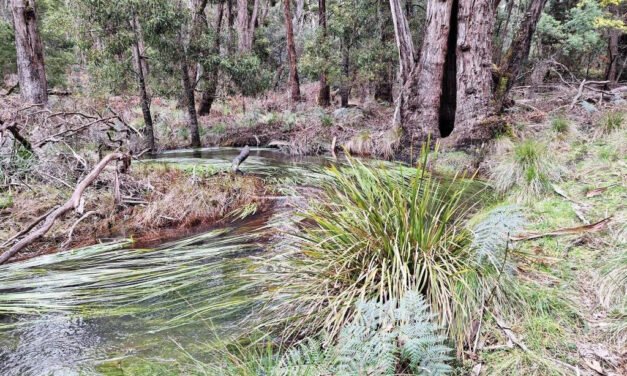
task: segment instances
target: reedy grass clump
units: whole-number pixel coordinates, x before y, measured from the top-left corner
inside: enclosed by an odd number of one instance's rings
[[[269,263],[275,271],[271,276],[278,304],[269,313],[274,319],[270,324],[287,325],[287,335],[316,333],[325,328],[332,337],[338,334],[343,324],[352,318],[354,303],[360,299],[376,299],[383,302],[400,298],[411,289],[422,293],[441,322],[446,325],[458,342],[463,341],[463,332],[469,329],[468,321],[478,304],[480,293],[488,284],[483,277],[484,268],[477,258],[472,246],[473,234],[463,226],[472,207],[471,200],[478,198],[477,187],[482,191],[483,185],[473,180],[456,177],[448,180],[439,179],[425,170],[428,156],[425,151],[418,167],[383,168],[371,167],[350,158],[346,168],[333,167],[328,170],[329,180],[323,184],[325,191],[318,203],[305,213],[304,227],[292,252],[275,257]]]
[[[624,113],[620,111],[610,111],[603,116],[601,120],[601,132],[605,134],[613,133],[613,132],[622,128],[624,123]]]
[[[568,119],[563,115],[559,115],[551,120],[551,129],[555,132],[559,134],[566,134],[570,132],[570,127],[571,125]]]
[[[548,145],[532,139],[528,139],[512,145],[511,148],[503,149],[501,154],[495,154],[495,158],[489,171],[490,178],[496,190],[500,193],[504,193],[517,186],[519,201],[526,201],[550,190],[551,182],[559,180],[561,173],[561,169],[556,161],[556,156],[550,154]]]

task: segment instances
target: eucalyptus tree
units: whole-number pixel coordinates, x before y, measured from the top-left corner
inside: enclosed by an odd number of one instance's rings
[[[284,4],[284,13],[286,34],[288,59],[289,63],[289,78],[290,98],[293,102],[297,102],[301,100],[300,91],[300,86],[298,74],[296,51],[290,6],[291,0],[283,0]]]
[[[89,33],[84,31],[84,37],[88,40],[83,47],[87,49],[97,42],[103,46],[95,51],[91,51],[90,58],[97,61],[99,68],[106,69],[101,62],[117,61],[117,66],[126,72],[130,72],[136,81],[139,94],[144,122],[144,132],[147,139],[147,145],[150,150],[155,150],[155,141],[151,108],[151,99],[148,88],[148,61],[155,65],[168,64],[172,59],[171,54],[179,51],[172,51],[172,47],[177,44],[176,35],[180,32],[181,24],[181,14],[175,5],[165,0],[118,0],[113,7],[110,2],[102,0],[78,0],[82,14],[81,16],[86,22],[85,28],[89,28]],[[149,59],[150,54],[158,58]],[[122,76],[122,71],[114,73]]]
[[[37,104],[47,104],[48,99],[46,74],[44,58],[44,49],[39,32],[37,20],[37,8],[35,0],[11,0],[11,7],[13,19],[15,42],[17,69],[21,96],[24,101]]]

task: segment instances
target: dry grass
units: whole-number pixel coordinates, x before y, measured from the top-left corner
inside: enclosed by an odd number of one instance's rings
[[[67,248],[92,244],[102,238],[122,236],[154,241],[164,237],[175,237],[183,233],[187,234],[197,226],[211,224],[233,214],[240,208],[246,214],[251,214],[263,208],[265,202],[261,199],[266,189],[262,179],[252,176],[217,174],[209,176],[161,166],[139,165],[133,167],[131,173],[120,177],[120,189],[123,203],[116,205],[113,192],[114,173],[106,170],[92,187],[88,188],[84,194],[85,204],[84,213],[92,212],[90,216],[80,221],[72,231],[72,241],[68,243],[70,229],[81,215],[67,215],[59,220],[45,238],[33,245],[16,259],[22,259]],[[2,194],[12,198],[0,211],[0,243],[12,236],[57,204],[66,200],[71,193],[71,189],[61,185],[39,183]]]

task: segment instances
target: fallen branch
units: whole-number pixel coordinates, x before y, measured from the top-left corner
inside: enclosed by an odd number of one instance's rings
[[[232,166],[232,171],[233,173],[240,172],[239,167],[248,157],[250,153],[250,149],[248,145],[246,145],[241,151],[239,155],[233,159]]]
[[[45,220],[42,226],[35,230],[19,241],[7,251],[0,255],[0,264],[4,263],[18,252],[48,232],[54,223],[56,219],[60,217],[69,211],[78,208],[81,202],[81,198],[84,191],[99,175],[110,161],[117,160],[123,161],[123,167],[124,171],[130,163],[130,156],[126,153],[112,153],[104,157],[85,178],[76,186],[75,190],[69,200],[46,216]],[[33,228],[32,224],[30,227]]]
[[[592,224],[568,228],[565,228],[549,232],[543,233],[533,233],[523,234],[511,237],[509,238],[514,241],[528,240],[535,239],[543,237],[552,236],[568,235],[577,234],[588,232],[597,232],[603,230],[612,217],[611,216]]]

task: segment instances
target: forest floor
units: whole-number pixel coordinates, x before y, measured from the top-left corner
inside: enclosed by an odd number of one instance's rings
[[[563,124],[546,116],[520,124],[518,137],[538,140],[549,147],[546,156],[561,172],[545,194],[525,199],[517,187],[505,195],[503,204],[520,206],[528,220],[526,232],[542,234],[568,229],[567,234],[558,234],[514,242],[513,258],[516,262],[516,293],[510,299],[521,301],[520,309],[488,315],[478,345],[480,350],[466,368],[469,373],[483,368],[484,374],[533,375],[627,375],[627,318],[625,269],[627,262],[627,134],[624,123],[621,129],[607,131],[606,115],[594,114],[590,116],[573,117]],[[483,165],[489,170],[491,164],[502,163],[501,156],[493,154]],[[608,111],[626,110],[622,103]],[[599,226],[589,226],[601,222]]]

